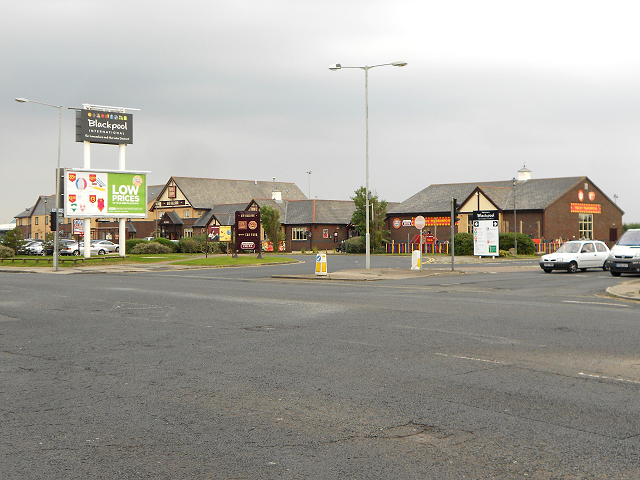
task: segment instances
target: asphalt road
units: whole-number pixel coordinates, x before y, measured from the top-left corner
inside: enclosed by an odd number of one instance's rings
[[[446,272],[447,265],[431,266],[438,275],[403,280],[366,282],[311,281],[270,278],[287,273],[313,272],[312,262],[294,265],[121,274],[44,275],[0,272],[0,477],[10,479],[178,479],[329,479],[640,478],[640,304],[604,296],[605,288],[622,280],[600,271],[544,274],[533,262],[499,262],[479,268],[468,264],[468,273]],[[329,268],[364,268],[364,257],[329,256]],[[372,267],[391,266],[398,258],[374,257]]]

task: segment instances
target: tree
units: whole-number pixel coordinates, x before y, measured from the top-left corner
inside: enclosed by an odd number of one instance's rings
[[[260,210],[261,223],[266,234],[274,247],[274,252],[278,252],[279,244],[286,239],[285,234],[282,230],[279,218],[280,215],[278,210],[269,206],[263,206]]]
[[[377,195],[372,195],[369,201],[369,208],[371,209],[369,226],[370,234],[370,242],[372,250],[378,249],[382,244],[385,238],[389,237],[390,231],[384,229],[384,223],[388,202],[384,200],[379,200]],[[351,220],[361,236],[366,235],[366,196],[365,187],[361,187],[355,191],[355,196],[350,198],[354,201],[355,209]]]
[[[18,248],[24,244],[23,236],[22,233],[18,227],[15,227],[14,229],[6,233],[5,237],[3,238],[1,243],[5,246],[14,250],[17,255]]]

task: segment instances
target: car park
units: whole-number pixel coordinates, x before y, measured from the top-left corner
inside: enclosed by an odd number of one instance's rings
[[[628,229],[611,249],[606,265],[612,276],[619,276],[623,273],[640,273],[640,229]]]
[[[91,240],[92,249],[92,253],[94,248],[94,247],[98,248],[98,254],[102,254],[109,253],[119,252],[119,245],[112,242],[108,240]]]
[[[545,255],[540,259],[540,266],[546,274],[556,270],[565,270],[570,273],[574,273],[579,269],[584,272],[589,268],[599,268],[605,270],[607,269],[605,263],[609,257],[610,250],[604,242],[593,240],[582,240],[578,241],[569,241],[565,243],[554,253]]]

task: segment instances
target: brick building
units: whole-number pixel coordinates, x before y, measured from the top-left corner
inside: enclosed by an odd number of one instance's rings
[[[411,220],[421,214],[428,221],[425,229],[429,229],[442,241],[450,238],[451,199],[456,198],[461,207],[460,220],[455,228],[455,233],[472,231],[471,221],[473,212],[479,210],[499,211],[500,232],[516,231],[544,241],[586,238],[602,240],[612,245],[622,233],[622,210],[586,176],[543,179],[532,179],[529,170],[525,167],[519,171],[519,180],[496,181],[492,182],[431,185],[388,211],[387,218],[387,227],[391,232],[391,239],[395,242],[406,242],[408,236],[415,236],[416,229],[411,224]]]

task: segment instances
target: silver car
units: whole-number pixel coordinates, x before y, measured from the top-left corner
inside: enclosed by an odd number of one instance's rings
[[[98,253],[98,254],[111,253],[115,252],[119,252],[119,245],[112,242],[108,240],[91,240],[91,248],[92,254],[96,248]]]

